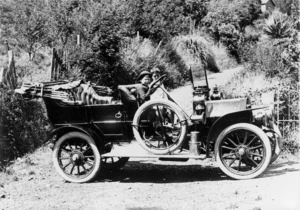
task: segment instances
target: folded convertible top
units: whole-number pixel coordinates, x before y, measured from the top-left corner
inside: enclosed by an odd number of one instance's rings
[[[37,83],[25,83],[19,88],[15,90],[15,92],[22,95],[26,98],[32,98],[45,97],[63,101],[63,102],[77,104],[98,104],[109,103],[112,99],[111,94],[112,96],[113,92],[109,87],[103,86],[97,86],[88,82],[87,83],[82,80],[73,81],[72,82],[66,81],[51,82]]]

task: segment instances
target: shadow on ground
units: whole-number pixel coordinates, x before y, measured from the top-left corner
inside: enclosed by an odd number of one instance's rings
[[[100,175],[97,181],[101,182],[106,181],[133,182],[138,182],[161,183],[173,183],[201,181],[208,181],[229,180],[229,178],[223,174],[221,170],[217,167],[213,166],[202,166],[199,164],[179,165],[175,163],[169,163],[164,164],[160,162],[134,161],[129,161],[124,168],[118,170],[104,171]]]
[[[110,170],[105,170],[100,174],[98,178],[95,182],[103,182],[103,181],[135,183],[135,182],[152,183],[176,183],[202,181],[213,181],[234,180],[224,174],[219,167],[215,166],[217,164],[205,165],[197,164],[179,165],[175,163],[169,162],[165,164],[161,162],[133,161],[129,161],[122,169]],[[300,169],[295,166],[300,163],[292,161],[282,163],[275,163],[269,166],[269,168],[265,171],[263,175],[256,179],[276,176],[284,174],[291,172],[300,171]]]
[[[276,176],[283,175],[290,172],[300,172],[299,162],[295,161],[286,161],[288,162],[277,163],[271,164],[268,168],[264,173],[262,177],[271,177]]]

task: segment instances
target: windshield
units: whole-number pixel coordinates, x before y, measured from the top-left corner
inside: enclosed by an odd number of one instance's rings
[[[209,82],[206,75],[207,71],[205,71],[205,70],[202,66],[198,64],[193,64],[195,65],[190,65],[189,73],[190,75],[190,79],[192,84],[194,88],[200,86],[209,86]]]

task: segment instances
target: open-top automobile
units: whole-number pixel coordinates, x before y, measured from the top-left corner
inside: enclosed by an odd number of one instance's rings
[[[54,128],[47,140],[53,151],[53,163],[58,173],[66,180],[79,183],[88,182],[94,179],[101,169],[121,167],[131,158],[157,158],[171,160],[196,159],[201,160],[214,157],[222,171],[231,178],[238,179],[248,179],[257,177],[265,171],[269,164],[276,160],[281,150],[282,145],[280,132],[274,121],[274,115],[271,106],[265,106],[253,108],[247,102],[247,98],[223,99],[216,87],[211,92],[206,78],[206,85],[198,86],[194,84],[193,77],[191,77],[193,94],[193,114],[189,115],[172,98],[168,91],[159,85],[163,82],[166,76],[163,75],[151,84],[150,88],[162,88],[168,96],[168,100],[151,100],[140,105],[134,93],[135,85],[122,85],[118,86],[119,98],[113,98],[109,88],[79,81],[73,81],[47,82],[35,84],[24,84],[15,91],[27,99],[42,98],[46,106],[48,117]]]

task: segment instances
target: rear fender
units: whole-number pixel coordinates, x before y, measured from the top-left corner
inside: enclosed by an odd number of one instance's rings
[[[253,118],[252,115],[252,110],[248,109],[250,110],[246,110],[230,113],[225,115],[216,120],[210,129],[206,142],[206,155],[209,156],[209,152],[210,144],[211,142],[215,142],[220,133],[227,127],[234,124],[239,123],[252,123]]]
[[[46,140],[47,143],[48,141],[53,144],[55,144],[58,139],[63,135],[69,132],[76,131],[78,131],[84,133],[92,138],[95,142],[97,146],[100,151],[103,151],[105,145],[104,138],[103,134],[100,129],[98,129],[95,125],[87,127],[78,126],[70,125],[66,125],[53,130],[48,136]]]

